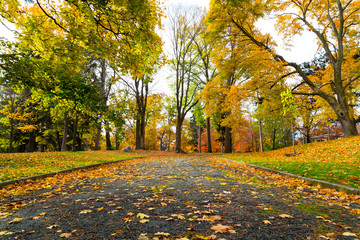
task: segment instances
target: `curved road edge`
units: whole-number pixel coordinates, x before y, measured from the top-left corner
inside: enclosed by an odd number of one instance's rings
[[[79,170],[92,168],[114,163],[130,160],[145,158],[145,156],[143,157],[139,157],[129,158],[100,163],[82,166],[71,168],[63,170],[56,171],[33,176],[16,179],[0,182],[0,189],[6,186],[20,182],[28,180],[33,180],[42,179],[53,176],[58,174],[71,172],[74,171]]]
[[[315,179],[305,177],[290,173],[272,169],[269,168],[256,165],[228,159],[224,158],[217,157],[217,158],[231,162],[243,164],[247,166],[248,166],[267,171],[294,178],[301,179],[311,184],[312,185],[320,185],[321,187],[333,189],[350,194],[359,195],[360,195],[360,190],[359,188],[355,188],[343,185]]]

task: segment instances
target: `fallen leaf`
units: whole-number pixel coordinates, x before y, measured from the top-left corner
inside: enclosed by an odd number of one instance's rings
[[[133,216],[135,214],[131,212],[129,212],[128,214],[127,212],[127,216]]]
[[[162,232],[158,232],[154,234],[157,235],[168,236],[171,234],[169,233]]]
[[[138,213],[137,216],[137,218],[141,218],[141,219],[145,218],[149,218],[149,216],[145,214],[141,213]]]
[[[265,220],[261,222],[264,223],[266,225],[270,225],[272,223],[270,222],[271,221]]]
[[[113,210],[111,211],[110,211],[107,213],[112,214],[118,212],[118,210]]]
[[[71,237],[72,234],[70,233],[63,233],[59,235],[61,238],[67,238]]]
[[[60,226],[58,225],[54,224],[56,225],[52,225],[48,227],[46,228],[48,229],[52,229]]]
[[[4,230],[5,231],[0,231],[0,236],[6,235],[10,235],[14,233],[12,232],[11,232]]]
[[[138,240],[149,240],[149,239],[145,234],[141,234],[138,238]]]
[[[101,207],[96,210],[99,211],[100,211],[104,209],[104,207]]]
[[[341,235],[345,236],[349,236],[356,237],[356,234],[354,233],[349,232],[345,232]]]
[[[330,238],[334,238],[335,237],[335,233],[327,233],[326,236]]]
[[[92,210],[83,210],[82,212],[81,210],[79,214],[86,214],[92,212]]]
[[[228,230],[233,228],[233,227],[220,224],[218,224],[216,225],[211,227],[210,229],[215,231],[215,233],[219,232],[220,233],[224,233],[228,232]]]
[[[167,206],[167,204],[163,202],[161,202],[161,206]]]
[[[279,216],[279,217],[284,218],[293,218],[293,216],[286,214],[282,214],[280,215]]]
[[[11,224],[20,222],[23,218],[16,218],[14,219],[7,223],[10,224]]]
[[[221,216],[217,215],[215,215],[207,217],[209,218],[209,222],[210,220],[211,222],[217,220],[217,221],[221,221],[222,220]]]
[[[141,218],[140,223],[145,223],[150,221],[147,219],[142,219]]]

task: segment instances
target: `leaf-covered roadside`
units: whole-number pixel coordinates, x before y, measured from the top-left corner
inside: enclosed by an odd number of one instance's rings
[[[143,156],[144,152],[140,153],[125,153],[121,151],[87,151],[85,152],[68,152],[26,153],[0,154],[0,182],[3,181],[32,176],[76,167],[89,165],[136,157]]]
[[[4,239],[24,238],[29,239],[52,239],[56,238],[81,239],[132,239],[143,240],[174,239],[265,239],[336,239],[353,239],[358,237],[360,232],[359,215],[352,211],[360,204],[358,197],[320,189],[313,189],[299,181],[273,175],[264,174],[252,168],[214,158],[180,156],[176,158],[172,157],[158,157],[130,160],[90,170],[63,174],[46,180],[39,180],[22,185],[22,189],[9,187],[0,193],[8,195],[1,200],[0,231]],[[31,186],[36,191],[19,194]],[[47,188],[42,185],[47,184]]]
[[[300,145],[296,146],[297,155],[292,155],[292,148],[287,148],[260,153],[247,153],[231,154],[223,155],[227,158],[266,167],[288,172],[299,175],[326,181],[347,185],[353,187],[360,188],[360,137],[355,137],[323,142]]]

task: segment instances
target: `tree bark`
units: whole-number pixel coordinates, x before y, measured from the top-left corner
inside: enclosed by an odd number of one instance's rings
[[[274,128],[273,131],[273,139],[272,150],[275,150],[276,142],[275,143],[276,139],[276,128]]]
[[[30,132],[29,141],[27,147],[27,152],[35,152],[36,148],[36,136],[35,131],[31,131],[33,132]]]
[[[262,134],[263,136],[262,131],[262,123],[260,119],[259,122],[259,130],[260,144],[260,152],[263,152],[263,137]]]
[[[101,120],[100,118],[97,126],[97,133],[96,137],[94,150],[99,150],[100,141],[101,135],[102,125]]]
[[[225,151],[223,152],[228,153],[232,153],[232,143],[231,128],[229,127],[225,127]]]
[[[115,141],[116,141],[115,145],[115,149],[118,150],[120,149],[120,145],[118,133],[116,133],[115,136]]]
[[[112,148],[111,142],[110,133],[109,131],[106,131],[106,148],[107,150],[111,150]]]
[[[61,152],[63,152],[67,151],[67,145],[66,147],[67,140],[68,124],[68,114],[67,112],[65,113],[64,128],[62,142],[61,148]]]
[[[12,153],[13,151],[13,144],[14,128],[14,120],[12,117],[10,120],[10,132],[9,147],[9,153]]]
[[[72,146],[72,151],[75,151],[79,149],[76,148],[77,140],[77,130],[78,118],[77,113],[75,113],[76,115],[73,127],[73,137],[72,141],[73,139]]]
[[[185,152],[181,149],[181,137],[183,120],[185,120],[180,116],[178,116],[177,120],[176,129],[176,147],[175,149],[177,153]]]
[[[199,125],[199,139],[198,148],[198,152],[201,153],[201,128]]]
[[[207,151],[208,153],[212,153],[211,135],[211,123],[210,118],[209,116],[206,120],[207,137]]]
[[[293,154],[295,155],[296,154],[295,147],[295,140],[294,131],[293,120],[291,120],[291,130],[292,140]]]

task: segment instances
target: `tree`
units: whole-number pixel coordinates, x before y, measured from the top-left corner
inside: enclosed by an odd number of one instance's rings
[[[201,137],[205,121],[205,117],[203,111],[204,113],[204,106],[200,103],[202,102],[198,102],[196,106],[195,104],[194,110],[194,114],[196,123],[196,125],[198,128],[198,150],[200,154],[201,152]]]
[[[295,149],[294,122],[295,121],[298,114],[297,107],[297,106],[294,100],[294,96],[292,94],[290,89],[287,89],[287,90],[281,93],[281,101],[283,104],[283,115],[285,116],[288,114],[290,114],[291,124],[291,130],[292,140],[293,152],[294,156],[296,153]]]
[[[199,72],[198,73],[198,77],[204,86],[209,82],[213,80],[217,74],[216,68],[211,60],[211,55],[213,51],[213,48],[210,43],[206,41],[205,36],[207,25],[205,20],[206,18],[206,11],[204,11],[198,23],[198,25],[200,32],[199,36],[194,36],[194,41],[196,46],[196,50],[199,55],[200,60],[198,63]],[[212,153],[211,138],[211,120],[210,116],[206,116],[206,138],[207,152]]]
[[[200,60],[198,54],[195,50],[195,39],[200,33],[198,13],[196,9],[187,9],[182,6],[173,7],[168,15],[168,19],[169,19],[172,49],[170,65],[175,75],[174,85],[173,83],[175,93],[177,117],[176,132],[176,152],[182,152],[181,145],[182,127],[186,114],[197,104],[198,100],[196,96],[200,89],[200,85],[196,76],[197,64]]]
[[[359,50],[357,42],[360,7],[357,1],[350,0],[346,1],[308,1],[304,0],[298,1],[283,0],[275,1],[246,1],[240,0],[228,1],[212,0],[210,4],[210,11],[208,15],[209,23],[212,29],[221,29],[229,27],[235,28],[239,31],[238,42],[242,42],[252,47],[253,51],[267,59],[269,66],[274,66],[273,61],[278,63],[277,67],[283,66],[288,70],[287,76],[297,74],[301,79],[292,87],[293,94],[318,96],[323,99],[332,109],[341,123],[346,136],[358,135],[354,120],[354,110],[351,106],[354,99],[353,91],[358,83],[360,77],[358,70],[359,60],[355,57]],[[283,34],[286,39],[290,39],[295,35],[305,31],[312,32],[317,39],[318,45],[324,51],[329,63],[324,71],[319,71],[320,75],[307,75],[299,64],[287,60],[276,52],[274,43],[268,34],[262,34],[255,26],[256,21],[272,12],[277,13],[277,31]],[[246,58],[248,62],[255,63],[259,58]],[[306,86],[306,91],[298,91],[299,86]]]

